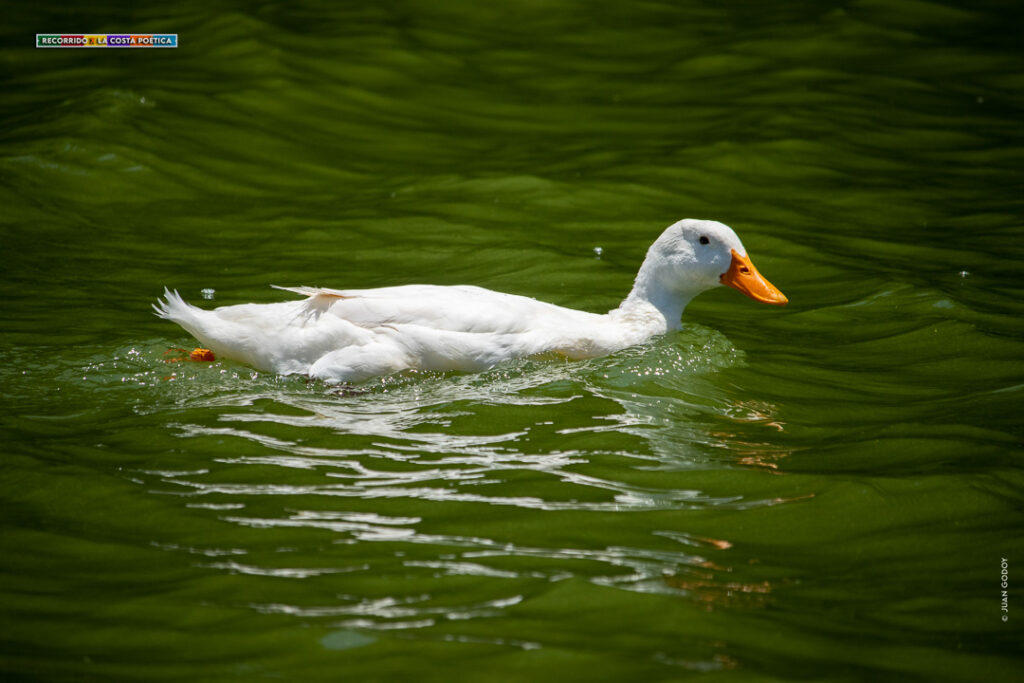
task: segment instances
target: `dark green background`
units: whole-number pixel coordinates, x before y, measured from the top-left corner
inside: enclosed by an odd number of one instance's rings
[[[0,443],[0,678],[14,680],[528,680],[929,681],[1012,680],[1022,669],[1022,501],[1024,70],[1018,3],[893,2],[713,3],[435,2],[171,3],[93,7],[5,3],[0,36]],[[203,306],[288,298],[267,284],[356,288],[419,282],[475,284],[598,312],[618,305],[650,241],[681,217],[715,218],[736,228],[761,271],[791,298],[787,309],[763,307],[725,288],[702,296],[686,310],[684,331],[594,362],[517,362],[477,375],[409,375],[371,382],[354,394],[229,363],[167,365],[163,351],[195,342],[148,308],[167,285]],[[177,50],[34,49],[36,32],[179,33]],[[1009,621],[1000,610],[1000,560],[1008,559]]]

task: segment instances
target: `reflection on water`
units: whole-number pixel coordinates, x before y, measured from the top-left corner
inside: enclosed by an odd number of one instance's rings
[[[133,468],[126,476],[151,493],[182,499],[185,507],[256,532],[315,531],[334,549],[322,566],[301,563],[309,555],[298,547],[217,547],[155,542],[163,551],[198,556],[193,566],[237,576],[337,582],[342,592],[321,603],[274,601],[275,589],[249,606],[260,613],[327,619],[338,629],[422,629],[450,622],[494,617],[522,602],[524,595],[500,591],[486,599],[436,600],[429,583],[443,577],[553,582],[582,578],[597,585],[647,593],[688,595],[706,607],[734,604],[736,594],[768,592],[768,581],[744,583],[728,578],[730,540],[654,526],[649,533],[671,545],[593,545],[588,541],[530,544],[530,533],[490,535],[460,522],[449,532],[433,523],[436,517],[495,518],[476,511],[479,505],[522,510],[528,528],[547,526],[546,515],[593,515],[744,509],[786,502],[779,496],[715,495],[662,478],[672,472],[703,469],[717,451],[739,464],[770,464],[786,454],[779,444],[750,442],[749,426],[778,432],[783,426],[768,402],[731,399],[705,380],[709,373],[743,365],[743,356],[721,334],[694,324],[684,333],[606,358],[582,362],[525,360],[479,374],[407,373],[370,382],[345,393],[306,379],[269,377],[232,363],[177,364],[169,375],[160,344],[132,347],[64,371],[65,376],[110,393],[134,392],[136,415],[163,415],[170,435],[204,457],[188,468]],[[348,592],[370,577],[399,567],[410,577],[410,593]],[[748,427],[743,433],[721,429],[726,422]],[[538,645],[506,638],[507,644],[528,649]],[[561,443],[558,449],[534,447],[554,439]],[[418,514],[390,515],[396,505]],[[712,427],[700,416],[715,416]]]
[[[196,453],[210,452],[199,469],[135,469],[130,476],[153,492],[181,497],[188,508],[210,513],[221,521],[258,531],[314,530],[344,554],[318,567],[288,562],[295,551],[200,547],[161,544],[161,548],[212,558],[196,565],[234,575],[303,580],[331,580],[345,586],[397,564],[417,583],[448,576],[555,582],[581,577],[595,584],[649,593],[699,594],[701,603],[733,591],[733,582],[716,583],[712,576],[727,570],[706,554],[728,552],[732,543],[670,528],[650,530],[670,546],[592,545],[589,541],[529,543],[530,534],[486,534],[488,526],[458,523],[451,532],[437,527],[435,517],[495,518],[475,511],[481,505],[522,510],[528,527],[547,526],[546,515],[594,515],[714,509],[745,509],[782,502],[776,496],[713,495],[663,479],[658,473],[702,466],[708,452],[731,452],[741,465],[751,447],[742,437],[685,419],[711,413],[725,420],[779,428],[766,403],[718,399],[701,378],[722,368],[742,365],[742,356],[721,334],[695,325],[687,333],[604,359],[575,363],[531,360],[505,365],[481,374],[408,373],[371,382],[342,396],[318,383],[262,376],[230,363],[179,366],[168,382],[157,349],[132,350],[111,361],[93,361],[82,370],[88,381],[117,388],[124,380],[158,402],[136,406],[139,414],[167,413],[170,433]],[[251,604],[258,612],[331,619],[341,629],[418,629],[452,621],[496,616],[524,599],[516,594],[439,603],[427,593],[405,597],[345,594],[315,605],[262,600]],[[387,513],[397,506],[420,512],[411,516]],[[561,448],[535,448],[556,438]],[[358,550],[374,544],[382,550]]]

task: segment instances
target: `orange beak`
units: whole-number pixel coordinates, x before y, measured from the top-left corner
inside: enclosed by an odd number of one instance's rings
[[[731,250],[732,259],[729,269],[720,278],[721,283],[729,286],[758,301],[775,305],[785,305],[789,300],[781,291],[762,276],[747,256],[741,256],[737,251]]]

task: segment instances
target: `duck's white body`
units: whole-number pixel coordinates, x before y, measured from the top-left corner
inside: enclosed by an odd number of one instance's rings
[[[650,249],[630,294],[619,307],[606,314],[590,313],[473,286],[413,285],[362,290],[339,290],[315,288],[280,288],[307,296],[303,301],[228,306],[209,311],[189,305],[170,290],[156,308],[158,314],[179,324],[218,355],[281,374],[299,373],[333,382],[354,382],[407,369],[480,371],[513,358],[555,354],[574,359],[602,356],[680,327],[682,308],[698,293],[724,282],[768,303],[785,303],[785,297],[756,273],[734,231],[717,222],[686,219],[668,228]],[[727,274],[741,267],[756,285],[752,292],[748,283],[726,281]],[[773,291],[756,289],[762,283]]]

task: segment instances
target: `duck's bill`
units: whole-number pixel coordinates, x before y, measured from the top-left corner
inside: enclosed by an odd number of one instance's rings
[[[747,256],[740,255],[737,251],[732,250],[732,259],[729,269],[720,278],[721,283],[729,286],[758,301],[775,305],[785,305],[789,300],[781,291],[762,276]]]

